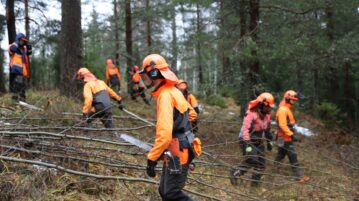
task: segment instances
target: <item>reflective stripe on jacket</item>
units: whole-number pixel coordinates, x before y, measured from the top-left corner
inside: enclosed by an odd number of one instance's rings
[[[285,103],[280,106],[276,114],[276,119],[278,127],[277,133],[279,138],[283,138],[285,142],[289,142],[293,140],[292,139],[291,136],[293,135],[293,131],[290,129],[289,125],[293,125],[295,124],[295,120],[290,108],[291,108],[291,105],[287,103]]]
[[[107,100],[108,99],[109,101],[109,96],[117,101],[121,101],[121,97],[118,95],[109,87],[101,80],[94,80],[87,82],[84,86],[83,92],[84,100],[83,113],[88,113],[92,107],[92,106],[100,104],[107,105],[109,104]],[[103,107],[107,107],[109,106],[105,106]],[[108,98],[105,97],[107,96]]]
[[[182,93],[173,85],[169,83],[167,83],[154,92],[152,94],[152,96],[157,97],[157,113],[156,136],[155,143],[153,147],[148,154],[148,159],[154,161],[158,160],[166,149],[168,149],[171,143],[174,132],[178,133],[183,132],[189,131],[191,128],[188,119],[196,118],[196,114],[194,110],[190,110],[191,106],[189,104],[185,99]],[[184,155],[180,157],[182,158],[189,157]]]

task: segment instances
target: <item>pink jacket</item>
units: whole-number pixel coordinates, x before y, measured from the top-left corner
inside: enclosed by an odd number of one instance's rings
[[[254,111],[248,110],[245,117],[244,117],[242,129],[243,129],[242,137],[244,141],[248,141],[251,140],[251,133],[256,132],[264,132],[269,131],[270,127],[270,114],[264,115],[266,116],[262,119],[260,118],[258,113]]]

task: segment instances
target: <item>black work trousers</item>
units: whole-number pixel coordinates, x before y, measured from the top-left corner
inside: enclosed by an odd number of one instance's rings
[[[252,174],[252,179],[251,177],[253,183],[259,183],[265,169],[265,146],[263,142],[259,142],[257,143],[250,143],[252,144],[246,146],[252,146],[252,151],[250,152],[246,152],[245,149],[247,147],[242,147],[242,151],[244,156],[245,156],[245,160],[239,165],[240,169],[240,171],[239,176],[244,175],[249,169],[253,168],[255,170]]]
[[[10,73],[10,90],[13,94],[14,98],[19,99],[20,97],[20,100],[25,100],[26,98],[25,90],[26,88],[26,80],[22,75],[13,73]]]
[[[280,162],[286,157],[284,156],[288,156],[289,161],[291,165],[294,175],[298,178],[299,178],[303,177],[303,173],[302,169],[301,169],[297,158],[297,154],[293,142],[285,142],[283,146],[282,147],[278,147],[278,151],[275,160],[276,163]]]
[[[188,166],[189,165],[186,164],[182,165],[182,173],[180,174],[169,174],[168,168],[164,164],[162,171],[162,173],[160,181],[159,192],[163,201],[192,201],[192,199],[186,194],[182,191],[185,185],[187,178],[188,170]]]
[[[97,113],[95,112],[90,112],[89,115],[89,120],[88,118],[87,123],[91,123],[95,118],[100,118],[101,121],[105,127],[106,128],[113,128],[112,117],[112,112],[110,111],[105,111]]]

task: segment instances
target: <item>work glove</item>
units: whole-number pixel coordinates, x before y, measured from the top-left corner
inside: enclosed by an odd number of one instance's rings
[[[147,175],[151,177],[155,177],[156,175],[155,169],[157,164],[157,161],[153,161],[148,159],[147,161],[147,165],[146,169]]]
[[[125,109],[124,108],[124,106],[121,99],[119,102],[118,100],[118,105],[119,103],[118,108],[121,110]]]
[[[271,152],[272,151],[273,143],[274,145],[273,141],[267,141],[267,150]]]
[[[301,142],[301,139],[299,135],[295,133],[291,136],[293,142]]]

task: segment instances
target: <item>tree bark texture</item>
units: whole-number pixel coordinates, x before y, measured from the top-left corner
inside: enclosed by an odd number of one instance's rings
[[[129,94],[132,90],[132,80],[130,74],[131,69],[133,65],[132,45],[132,26],[131,7],[131,0],[125,0],[125,22],[126,36],[125,40],[126,42],[127,60],[127,73],[126,73],[128,88],[128,89]]]
[[[61,69],[60,78],[61,82],[60,87],[60,93],[67,96],[78,96],[81,94],[75,85],[75,80],[73,79],[77,71],[81,66],[82,37],[81,22],[81,0],[74,0],[70,1],[66,0],[62,0],[62,13],[61,36]]]

